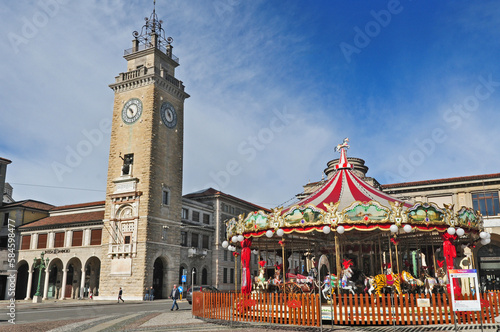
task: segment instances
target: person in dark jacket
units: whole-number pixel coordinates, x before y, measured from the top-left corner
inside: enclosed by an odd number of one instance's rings
[[[118,297],[118,304],[120,301],[120,299],[123,303],[124,301],[122,298],[123,292],[121,287],[120,286]]]
[[[153,301],[154,299],[154,295],[155,291],[153,287],[151,285],[149,292],[149,301]]]
[[[175,305],[176,306],[176,310],[179,310],[179,307],[177,303],[178,298],[179,300],[180,294],[179,290],[176,285],[174,283],[174,288],[173,288],[170,296],[173,300],[173,304],[171,310],[172,312]]]

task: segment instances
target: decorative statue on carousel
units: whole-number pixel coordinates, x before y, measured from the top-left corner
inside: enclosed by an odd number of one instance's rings
[[[355,293],[356,286],[354,282],[349,279],[353,276],[353,270],[349,267],[353,265],[352,260],[346,260],[344,259],[342,263],[343,267],[341,274],[340,287],[341,289],[349,291],[354,295]]]
[[[448,278],[446,270],[444,269],[444,265],[445,261],[444,260],[442,261],[437,260],[438,269],[436,271],[436,276],[438,283],[439,287],[444,291],[445,291],[448,283]]]

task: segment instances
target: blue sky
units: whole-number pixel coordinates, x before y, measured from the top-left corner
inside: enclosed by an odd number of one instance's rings
[[[498,133],[500,94],[500,8],[495,1],[468,2],[384,1],[258,1],[228,0],[167,1],[157,0],[157,13],[163,21],[167,36],[173,36],[174,53],[182,63],[175,73],[191,96],[185,104],[184,194],[211,186],[228,193],[267,207],[279,205],[301,191],[303,184],[320,179],[328,161],[338,157],[333,148],[345,137],[351,138],[348,156],[363,158],[370,169],[367,175],[384,184],[499,172]],[[152,1],[70,1],[43,0],[10,2],[1,6],[2,45],[0,52],[1,85],[0,156],[11,160],[6,180],[13,184],[15,200],[31,198],[57,205],[104,200],[110,136],[106,124],[112,115],[113,93],[108,86],[119,73],[126,70],[123,50],[131,47],[132,32],[140,29],[152,10]]]

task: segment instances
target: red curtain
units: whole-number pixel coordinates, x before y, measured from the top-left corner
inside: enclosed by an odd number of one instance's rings
[[[246,238],[241,243],[242,248],[241,253],[242,279],[241,284],[241,290],[243,294],[249,294],[252,289],[252,284],[250,274],[250,270],[251,252],[250,247],[252,243],[252,238]]]

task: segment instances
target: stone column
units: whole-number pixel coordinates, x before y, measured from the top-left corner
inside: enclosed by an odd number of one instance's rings
[[[81,275],[80,293],[80,298],[84,299],[83,298],[84,296],[84,289],[85,285],[86,273],[84,268],[82,268]]]
[[[68,269],[63,269],[63,275],[61,289],[60,299],[63,300],[64,300],[65,296],[65,291],[67,279],[67,273]]]
[[[26,295],[25,300],[30,300],[31,288],[32,282],[33,272],[30,267],[29,272],[28,281]]]
[[[48,268],[46,268],[45,273],[45,278],[44,282],[43,295],[42,300],[46,300],[48,297],[49,278],[49,275],[50,273]]]

